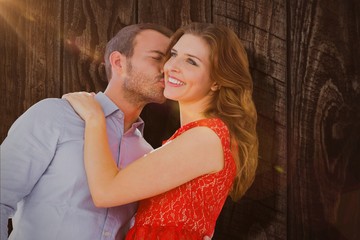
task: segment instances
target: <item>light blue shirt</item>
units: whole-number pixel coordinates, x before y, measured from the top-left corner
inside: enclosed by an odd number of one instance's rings
[[[88,187],[83,161],[84,122],[74,111],[68,102],[62,99],[46,99],[37,103],[16,120],[10,129],[8,135],[2,144],[0,152],[1,170],[0,208],[1,212],[1,239],[7,239],[7,226],[8,218],[15,214],[13,218],[13,231],[8,239],[15,240],[98,240],[123,239],[129,227],[130,221],[136,210],[136,203],[112,208],[95,208]],[[117,107],[105,94],[100,92],[95,96],[102,106],[106,119],[108,136],[113,156],[119,167],[123,167],[152,150],[151,146],[142,138],[143,122],[140,118],[130,130],[123,134],[123,114]]]

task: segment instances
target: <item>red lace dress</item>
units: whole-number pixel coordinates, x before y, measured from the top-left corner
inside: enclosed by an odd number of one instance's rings
[[[214,230],[217,218],[223,206],[233,182],[235,176],[236,168],[233,158],[230,151],[230,141],[229,132],[225,124],[220,119],[214,118],[192,122],[179,128],[175,133],[168,141],[170,141],[189,129],[199,126],[205,126],[211,128],[219,137],[223,146],[224,158],[224,167],[221,171],[211,174],[204,175],[182,185],[163,194],[147,199],[141,201],[135,219],[135,223],[128,233],[126,240],[161,240],[195,240],[203,239],[204,236],[211,236]]]

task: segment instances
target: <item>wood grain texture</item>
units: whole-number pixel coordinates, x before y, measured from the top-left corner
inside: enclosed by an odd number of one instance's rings
[[[59,96],[61,83],[60,78],[60,66],[59,64],[61,59],[60,26],[61,5],[59,1],[46,2],[42,1],[15,0],[10,2],[0,2],[1,16],[0,26],[1,30],[0,45],[2,49],[1,70],[1,132],[0,141],[4,139],[9,128],[16,118],[34,103],[46,97],[55,96]]]
[[[211,8],[212,6],[210,1],[202,0],[160,0],[138,0],[138,22],[152,22],[162,24],[175,31],[178,28],[191,22],[211,22],[212,15],[211,14]]]
[[[288,234],[291,239],[359,239],[360,208],[358,204],[351,206],[353,210],[349,211],[348,203],[360,202],[359,159],[360,122],[359,105],[360,99],[359,76],[360,64],[359,60],[360,52],[359,44],[360,40],[359,31],[359,3],[352,1],[320,1],[310,1],[307,5],[302,1],[295,1],[290,5],[291,17],[291,36],[290,82],[291,99],[290,103],[291,155],[289,162],[289,225]],[[344,219],[345,215],[352,219],[351,221]]]
[[[64,0],[64,7],[63,11],[64,17],[64,39],[63,78],[62,82],[63,86],[62,92],[79,91],[102,91],[106,88],[107,82],[103,61],[104,50],[107,42],[123,27],[135,22],[136,8],[134,1],[98,1],[76,0]]]

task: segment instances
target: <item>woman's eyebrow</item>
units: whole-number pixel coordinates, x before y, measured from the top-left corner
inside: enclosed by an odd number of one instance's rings
[[[185,53],[185,55],[190,57],[198,59],[200,62],[203,62],[200,58],[191,54]],[[175,49],[173,48],[172,47],[171,52],[177,52],[175,53],[179,52]]]
[[[190,57],[198,59],[201,63],[203,61],[199,58],[193,55],[189,54],[184,54]]]

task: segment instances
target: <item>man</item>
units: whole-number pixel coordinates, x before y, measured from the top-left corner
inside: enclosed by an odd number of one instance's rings
[[[21,239],[47,240],[54,239],[84,240],[103,239],[122,239],[128,230],[130,221],[136,210],[136,203],[108,209],[94,207],[88,187],[83,162],[83,146],[84,124],[65,99],[46,99],[34,105],[14,123],[1,146],[1,239],[7,239],[7,220],[15,213],[13,220],[14,228],[9,238],[14,240]],[[143,122],[139,117],[140,112],[147,103],[154,102],[161,103],[165,100],[163,93],[164,86],[162,69],[164,56],[170,40],[171,31],[163,27],[152,24],[139,24],[125,27],[107,44],[105,55],[105,66],[109,83],[104,93],[97,93],[96,98],[101,104],[106,117],[108,136],[114,158],[120,169],[133,161],[153,149],[142,137]]]

